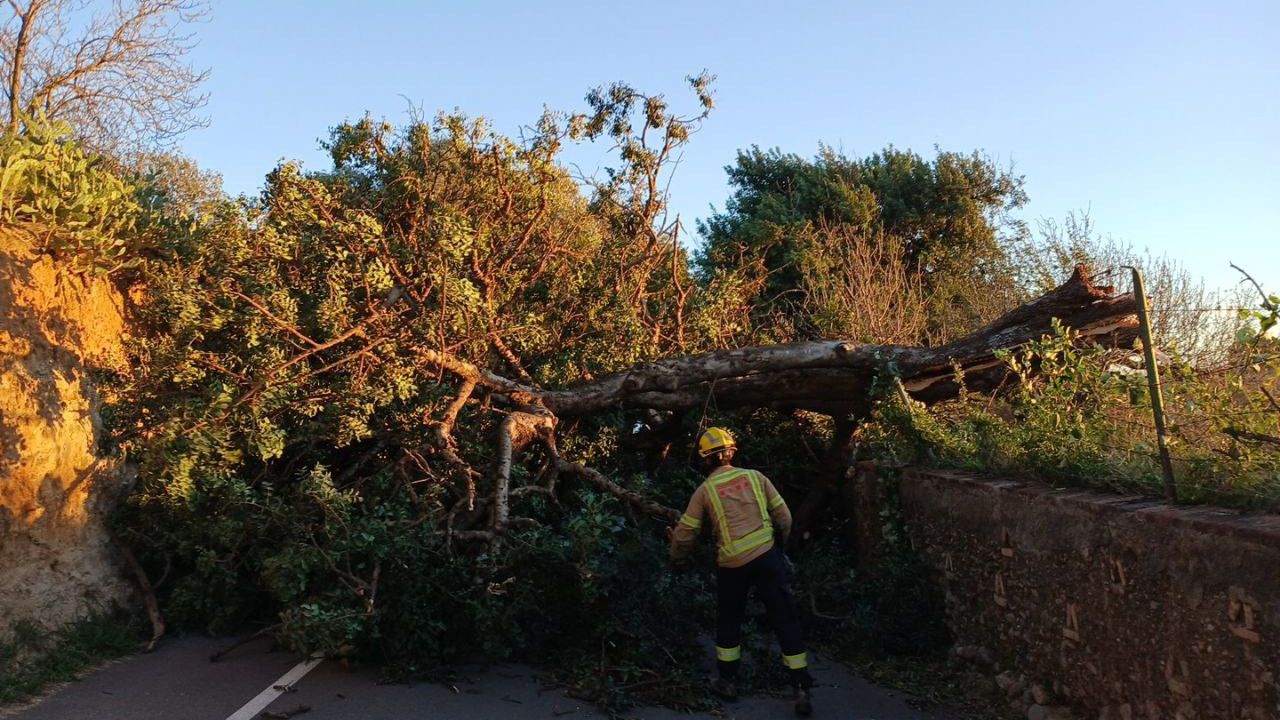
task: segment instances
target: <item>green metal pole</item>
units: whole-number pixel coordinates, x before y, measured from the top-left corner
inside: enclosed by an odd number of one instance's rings
[[[1137,267],[1129,267],[1132,273],[1134,293],[1137,301],[1141,335],[1145,360],[1149,391],[1157,437],[1158,448],[1164,482],[1165,496],[1171,502],[1177,502],[1177,494],[1173,469],[1169,452],[1162,393],[1150,320],[1149,307],[1142,275]]]

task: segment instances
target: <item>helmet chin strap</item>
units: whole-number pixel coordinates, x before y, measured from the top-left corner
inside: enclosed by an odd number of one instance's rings
[[[730,467],[735,451],[733,448],[727,448],[718,452],[712,458],[716,466],[712,469],[717,469],[721,467]]]

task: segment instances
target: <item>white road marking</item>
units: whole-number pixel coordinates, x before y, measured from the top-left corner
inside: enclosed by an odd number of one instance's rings
[[[252,720],[276,699],[286,692],[303,677],[323,661],[324,657],[312,657],[296,665],[237,711],[227,718],[227,720]]]

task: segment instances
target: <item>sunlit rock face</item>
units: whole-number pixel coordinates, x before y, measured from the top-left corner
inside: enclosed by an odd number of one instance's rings
[[[126,488],[120,463],[98,453],[101,431],[100,404],[90,377],[93,368],[119,368],[124,362],[121,337],[124,330],[121,298],[105,279],[68,272],[48,256],[36,253],[25,238],[0,233],[0,638],[21,620],[52,628],[125,599],[129,591],[105,526],[105,514]]]

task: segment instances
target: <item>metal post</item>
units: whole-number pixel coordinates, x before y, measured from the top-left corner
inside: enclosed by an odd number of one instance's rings
[[[1132,272],[1134,293],[1137,302],[1140,325],[1140,333],[1143,345],[1149,392],[1156,431],[1159,454],[1164,482],[1165,496],[1171,502],[1177,502],[1177,493],[1168,445],[1162,394],[1151,328],[1148,302],[1141,273],[1138,268],[1129,266]]]

